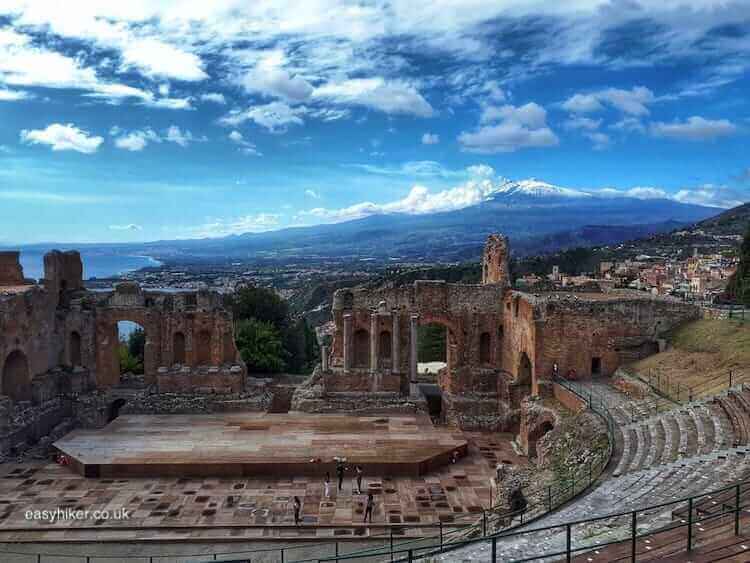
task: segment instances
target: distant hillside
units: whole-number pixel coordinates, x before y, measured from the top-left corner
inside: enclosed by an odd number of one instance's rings
[[[697,223],[697,227],[706,231],[712,234],[721,235],[739,235],[744,234],[750,221],[750,202],[725,211],[715,216]]]

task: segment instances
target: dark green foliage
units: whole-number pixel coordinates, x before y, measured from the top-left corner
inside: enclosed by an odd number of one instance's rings
[[[145,346],[145,333],[142,328],[138,328],[129,333],[127,344],[129,354],[135,358],[138,358],[141,362],[143,361]]]
[[[128,345],[123,342],[121,342],[119,346],[119,352],[120,372],[123,374],[127,373],[138,374],[144,374],[143,362],[142,358],[135,357],[130,353]]]
[[[281,336],[277,328],[271,323],[254,319],[244,319],[237,323],[235,336],[238,349],[243,360],[247,365],[249,372],[272,373],[277,373],[284,370],[286,353],[283,346]]]
[[[288,303],[272,289],[252,286],[245,286],[227,298],[227,305],[232,311],[237,324],[236,333],[236,343],[242,357],[247,364],[250,372],[275,373],[287,370],[293,373],[310,373],[317,362],[319,354],[315,333],[304,319],[295,319],[291,316]]]
[[[418,328],[418,361],[423,362],[446,361],[446,345],[447,335],[445,326],[437,324],[427,324]]]

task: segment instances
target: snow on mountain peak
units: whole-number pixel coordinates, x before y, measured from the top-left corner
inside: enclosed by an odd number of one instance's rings
[[[523,195],[535,197],[554,197],[587,198],[592,197],[591,194],[581,191],[554,185],[534,178],[517,181],[508,181],[498,189],[497,194],[518,195]]]

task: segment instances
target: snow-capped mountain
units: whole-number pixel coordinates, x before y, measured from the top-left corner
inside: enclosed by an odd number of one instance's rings
[[[496,197],[500,196],[505,198],[514,197],[549,198],[590,198],[594,196],[586,192],[574,189],[558,186],[533,178],[524,180],[516,181],[505,180],[495,193]]]

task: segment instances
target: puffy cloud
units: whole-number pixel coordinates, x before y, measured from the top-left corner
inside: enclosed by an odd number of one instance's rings
[[[186,148],[192,141],[200,141],[207,140],[204,138],[197,139],[189,130],[182,131],[177,125],[172,125],[164,131],[161,135],[152,129],[148,128],[133,131],[123,134],[122,130],[116,126],[112,127],[109,134],[117,137],[114,142],[116,147],[127,151],[137,152],[142,150],[150,143],[172,142]]]
[[[610,146],[611,140],[609,136],[603,133],[599,132],[585,132],[584,136],[591,140],[593,143],[593,148],[596,150],[602,150]]]
[[[238,130],[233,130],[227,137],[234,143],[240,145],[240,150],[245,154],[255,156],[262,156],[262,153],[257,150],[256,145],[245,139],[243,135]]]
[[[553,131],[546,125],[546,110],[537,104],[532,102],[519,107],[510,105],[499,107],[489,107],[485,108],[480,119],[481,126],[473,132],[463,132],[457,137],[464,151],[487,154],[505,152],[513,152],[522,148],[555,146],[559,145],[559,140]]]
[[[164,77],[187,81],[199,81],[208,77],[204,70],[201,59],[196,55],[154,38],[136,38],[129,34],[125,34],[111,43],[120,48],[124,68],[136,68],[144,75],[150,77]]]
[[[206,102],[210,102],[222,105],[226,104],[226,100],[225,96],[221,93],[210,92],[201,95],[199,100]]]
[[[484,164],[470,165],[466,170],[470,177],[479,178],[491,178],[495,176],[495,172],[494,168],[488,165]]]
[[[167,129],[166,134],[164,138],[167,141],[175,143],[185,148],[189,144],[195,140],[191,132],[187,130],[183,131],[177,125],[172,125]]]
[[[648,104],[652,103],[655,99],[652,91],[642,86],[636,86],[629,90],[609,88],[586,94],[576,94],[562,103],[562,108],[573,113],[590,113],[600,111],[607,105],[615,108],[626,114],[640,116],[649,114]]]
[[[750,193],[746,190],[741,190],[719,185],[707,184],[698,187],[681,189],[674,195],[674,199],[683,203],[688,203],[713,207],[728,208],[734,207],[750,201]]]
[[[381,77],[373,78],[359,78],[327,83],[315,89],[311,95],[316,99],[341,104],[362,106],[389,114],[410,114],[422,117],[431,117],[434,113],[433,108],[414,86],[402,81],[397,80],[387,81]]]
[[[42,144],[49,145],[53,151],[58,151],[71,150],[86,154],[90,154],[95,152],[103,142],[103,138],[99,136],[92,136],[87,132],[78,128],[72,124],[62,124],[54,123],[41,130],[22,130],[20,134],[21,142],[29,144]]]
[[[643,133],[647,130],[639,118],[631,117],[624,117],[624,118],[614,123],[609,126],[611,129],[623,132],[632,132]]]
[[[17,101],[27,99],[33,97],[29,92],[22,90],[16,90],[4,89],[0,88],[0,101]]]
[[[139,132],[132,132],[124,136],[115,139],[114,143],[116,147],[122,149],[134,152],[143,150],[147,146],[148,142],[147,138]]]
[[[234,110],[220,119],[219,123],[226,126],[236,126],[249,120],[265,128],[270,132],[275,133],[284,133],[290,125],[302,125],[304,122],[301,116],[306,113],[306,108],[293,108],[283,102],[275,101],[264,105],[254,106],[245,110]]]
[[[665,199],[669,198],[669,194],[664,190],[660,188],[650,187],[635,187],[625,190],[613,188],[605,188],[598,190],[592,190],[590,193],[604,197],[629,197],[639,199]]]
[[[563,128],[570,130],[577,130],[592,131],[598,129],[602,123],[602,119],[593,119],[581,116],[572,116],[563,123]]]
[[[187,229],[189,236],[206,237],[217,237],[250,232],[260,232],[270,230],[276,228],[279,224],[281,215],[277,214],[264,213],[250,214],[233,218],[209,218],[203,224]]]
[[[737,127],[727,119],[712,120],[697,116],[692,116],[683,122],[675,121],[670,123],[660,122],[656,122],[651,125],[650,130],[653,135],[661,137],[667,137],[681,140],[696,141],[710,140],[731,135],[737,131]]]
[[[131,224],[119,225],[111,225],[107,228],[114,231],[129,231],[136,232],[142,230],[142,226],[132,223]]]
[[[269,96],[281,98],[289,102],[300,102],[308,99],[313,92],[314,88],[309,82],[300,76],[291,74],[283,68],[286,59],[283,51],[275,50],[264,54],[260,58],[255,67],[242,78],[241,84],[249,93],[258,93]]]
[[[304,193],[307,196],[314,199],[320,199],[322,195],[318,192],[312,189],[306,189]]]
[[[415,184],[404,198],[384,204],[365,202],[339,209],[316,208],[309,211],[302,212],[301,215],[311,216],[322,220],[336,222],[354,219],[376,214],[396,213],[417,214],[424,214],[455,210],[478,204],[500,190],[502,186],[488,179],[468,181],[456,187],[436,192],[430,192],[425,186]]]
[[[438,144],[440,140],[438,134],[424,133],[421,140],[422,144],[429,145]]]

